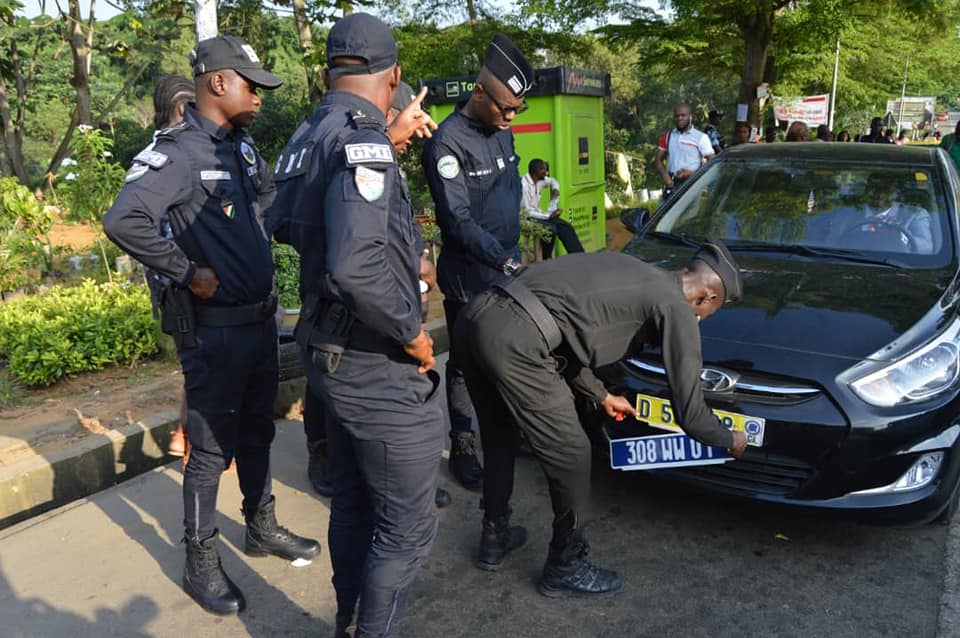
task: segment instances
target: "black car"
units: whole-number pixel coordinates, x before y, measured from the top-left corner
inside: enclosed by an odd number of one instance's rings
[[[702,323],[703,386],[708,404],[755,439],[741,460],[707,465],[707,450],[687,440],[664,446],[668,468],[654,472],[729,494],[790,505],[841,510],[874,522],[918,523],[951,516],[957,506],[960,463],[960,280],[958,276],[958,174],[949,157],[937,148],[865,144],[785,143],[736,146],[710,161],[650,218],[637,221],[636,236],[623,251],[670,270],[684,264],[707,237],[724,241],[743,272],[744,298]],[[623,469],[639,469],[638,455],[664,462],[649,436],[670,434],[669,392],[659,350],[645,350],[600,371],[609,388],[634,398],[647,419],[602,420],[602,430],[610,444],[612,464]]]

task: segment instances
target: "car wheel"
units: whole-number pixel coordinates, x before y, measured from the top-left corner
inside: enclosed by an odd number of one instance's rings
[[[305,375],[300,359],[299,348],[295,341],[286,341],[285,341],[282,335],[278,350],[279,380],[282,381],[301,377]]]
[[[947,506],[934,520],[935,523],[945,524],[949,524],[956,513],[958,508],[960,505],[960,483],[954,489],[953,494]]]

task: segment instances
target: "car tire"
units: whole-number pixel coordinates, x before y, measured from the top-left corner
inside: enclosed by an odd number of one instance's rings
[[[279,344],[278,351],[279,381],[284,381],[301,377],[305,375],[300,359],[299,348],[295,341],[285,341],[281,335],[281,340]]]
[[[934,520],[935,523],[946,525],[950,523],[960,505],[960,485],[956,485],[954,489],[953,494],[947,506]]]

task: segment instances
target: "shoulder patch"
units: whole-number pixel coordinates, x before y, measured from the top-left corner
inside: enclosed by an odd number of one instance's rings
[[[129,183],[135,181],[148,172],[150,167],[146,164],[134,163],[125,175],[125,183]]]
[[[135,162],[140,162],[156,169],[158,169],[165,165],[168,160],[168,156],[164,154],[149,148],[146,148],[142,150],[133,158]]]
[[[281,181],[305,174],[308,170],[311,162],[315,141],[311,140],[305,142],[286,147],[282,150],[277,159],[273,171],[275,181]]]
[[[458,176],[460,172],[460,168],[458,160],[452,155],[447,154],[441,157],[437,162],[437,171],[444,179],[452,179]]]
[[[372,202],[378,199],[383,195],[385,188],[385,171],[380,171],[369,168],[365,166],[357,166],[355,170],[355,184],[358,192],[367,202]]]
[[[356,143],[352,144],[346,144],[344,148],[348,165],[353,166],[366,163],[373,163],[377,164],[390,163],[394,163],[394,158],[391,146],[386,144],[368,143]]]

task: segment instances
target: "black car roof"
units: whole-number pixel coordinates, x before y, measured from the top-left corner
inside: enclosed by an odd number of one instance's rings
[[[858,162],[932,166],[937,163],[938,147],[934,145],[912,145],[898,146],[893,144],[822,142],[808,142],[800,143],[781,142],[769,144],[741,144],[727,149],[719,155],[717,159],[734,160],[749,160],[753,159],[813,162]]]

